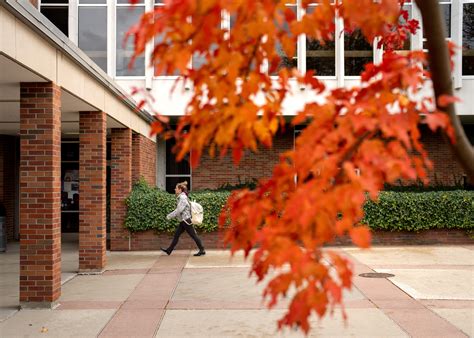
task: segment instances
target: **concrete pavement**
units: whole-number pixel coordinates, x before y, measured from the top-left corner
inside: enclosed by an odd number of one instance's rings
[[[285,302],[269,312],[262,303],[261,295],[264,285],[256,284],[255,278],[248,278],[249,265],[240,254],[230,260],[228,251],[210,251],[204,257],[193,257],[190,251],[175,251],[170,257],[158,252],[109,252],[107,269],[102,275],[73,275],[77,269],[76,248],[72,244],[63,248],[63,286],[59,306],[53,310],[15,310],[18,303],[18,267],[14,252],[0,255],[0,337],[119,337],[303,337],[301,333],[286,329],[282,332],[276,331],[276,321],[284,315]],[[325,337],[474,337],[474,246],[408,246],[404,247],[376,247],[364,251],[354,248],[340,248],[353,260],[355,269],[354,288],[344,296],[348,320],[343,322],[340,310],[320,321],[314,318],[310,336]],[[390,278],[363,278],[358,274],[377,271],[395,274]]]

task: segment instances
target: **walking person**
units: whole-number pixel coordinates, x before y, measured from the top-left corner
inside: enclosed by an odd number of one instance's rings
[[[172,212],[165,217],[168,219],[176,218],[180,222],[178,227],[175,232],[174,237],[170,245],[167,249],[159,248],[169,256],[177,244],[182,233],[186,231],[195,242],[198,247],[199,251],[198,253],[194,254],[194,256],[200,256],[205,255],[205,250],[194,228],[192,223],[191,206],[188,198],[188,194],[187,181],[176,184],[175,193],[177,197],[177,208]]]

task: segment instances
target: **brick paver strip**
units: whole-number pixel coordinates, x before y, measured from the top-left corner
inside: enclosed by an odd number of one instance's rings
[[[59,306],[55,309],[60,310],[71,310],[92,309],[118,309],[122,305],[123,301],[60,301]]]
[[[442,318],[425,306],[422,302],[412,298],[387,279],[383,278],[365,278],[357,276],[361,273],[374,272],[371,268],[361,263],[351,255],[355,273],[353,280],[354,285],[378,308],[382,311],[412,337],[467,337],[463,332],[443,318]]]
[[[109,275],[122,275],[141,274],[146,274],[148,273],[150,269],[119,269],[115,270],[106,270],[102,275],[106,276]]]
[[[208,299],[203,299],[201,300],[170,300],[166,308],[168,310],[214,310],[218,309],[233,310],[263,310],[268,308],[265,303],[263,303],[259,300],[226,301],[225,302],[219,301],[211,301]],[[368,300],[364,299],[360,299],[356,300],[351,300],[344,302],[345,308],[375,308],[374,304]],[[271,309],[288,309],[289,303],[281,300]]]
[[[152,268],[148,270],[148,272],[101,332],[99,337],[133,336],[134,337],[153,337],[161,321],[168,303],[179,281],[181,273],[185,266],[189,256],[189,251],[185,254],[179,252],[170,256],[159,256]]]
[[[421,303],[426,306],[441,309],[441,308],[454,309],[474,309],[474,301],[472,300],[433,300],[429,299],[431,300],[421,300]]]
[[[432,269],[441,270],[474,270],[474,265],[446,265],[448,264],[442,265],[443,264],[435,265],[419,265],[397,264],[371,264],[371,268],[375,270],[381,269],[386,270],[394,270],[399,269],[408,270],[412,269],[425,270],[434,270]]]

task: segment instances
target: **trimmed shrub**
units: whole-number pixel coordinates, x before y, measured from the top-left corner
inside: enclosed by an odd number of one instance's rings
[[[375,230],[402,231],[417,231],[429,229],[474,229],[474,191],[467,191],[459,190],[455,191],[425,192],[421,193],[407,192],[394,192],[386,191],[380,192],[379,202],[367,201],[364,207],[365,213],[363,221]],[[167,220],[165,216],[176,208],[176,197],[172,194],[149,186],[145,181],[141,180],[134,187],[126,202],[128,210],[124,226],[133,232],[153,229],[159,232],[173,232],[177,224],[176,220]],[[230,195],[230,191],[201,191],[191,193],[189,197],[202,205],[204,209],[204,219],[201,225],[196,226],[197,230],[207,232],[217,230],[218,218],[221,210]]]
[[[431,229],[474,229],[474,191],[467,191],[459,190],[455,191],[423,192],[421,193],[407,192],[381,192],[378,202],[368,201],[364,207],[365,215],[363,222],[367,224],[373,229],[395,231],[417,231]]]
[[[167,220],[166,215],[173,211],[176,207],[176,196],[165,191],[150,187],[144,180],[141,180],[134,185],[131,193],[126,200],[127,210],[127,216],[125,222],[125,227],[133,232],[142,231],[153,229],[159,232],[173,232],[177,223],[175,219]],[[204,209],[204,218],[202,224],[195,226],[197,230],[208,232],[216,230],[218,225],[218,219],[220,211],[225,204],[231,192],[226,191],[218,192],[206,191],[190,193],[189,198],[201,204]]]

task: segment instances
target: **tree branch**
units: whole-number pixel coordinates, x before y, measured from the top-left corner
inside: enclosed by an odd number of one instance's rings
[[[442,95],[453,95],[453,89],[451,75],[450,62],[445,35],[444,21],[442,20],[440,8],[437,0],[416,0],[416,3],[421,12],[423,24],[429,55],[429,64],[437,106],[440,111],[444,111],[449,116],[452,125],[455,131],[456,141],[454,144],[448,140],[446,134],[444,136],[456,158],[466,172],[468,176],[470,183],[474,183],[474,148],[470,143],[464,131],[460,120],[456,113],[454,104],[450,104],[446,107],[439,107],[437,99]]]

